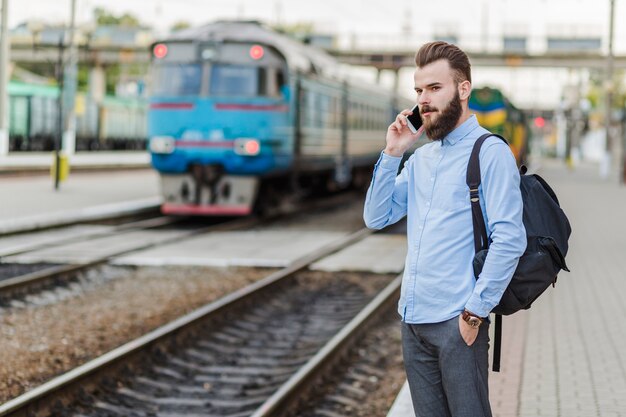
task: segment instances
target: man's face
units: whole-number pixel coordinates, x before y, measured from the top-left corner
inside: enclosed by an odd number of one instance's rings
[[[456,127],[463,111],[459,90],[454,78],[454,73],[446,60],[439,60],[420,68],[416,69],[414,77],[416,93],[426,134],[432,140],[441,140]]]

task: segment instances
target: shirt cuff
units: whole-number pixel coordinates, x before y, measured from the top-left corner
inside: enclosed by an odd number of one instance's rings
[[[399,157],[391,156],[387,154],[382,151],[377,165],[382,168],[393,170],[397,170],[402,160],[402,157]]]
[[[488,317],[491,311],[495,306],[482,301],[476,296],[472,296],[465,306],[465,309],[482,318]]]

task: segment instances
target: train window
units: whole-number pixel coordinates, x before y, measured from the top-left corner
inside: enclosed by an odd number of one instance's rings
[[[258,80],[258,89],[257,94],[262,95],[275,95],[273,94],[269,94],[269,89],[268,80],[267,69],[263,67],[259,67],[258,70],[257,74]]]
[[[333,96],[331,99],[330,118],[331,118],[330,125],[331,128],[335,129],[339,127],[339,112],[340,110],[338,104],[338,98]]]
[[[283,88],[285,85],[286,80],[285,79],[284,73],[282,69],[271,69],[270,73],[269,82],[270,88],[268,88],[268,95],[272,96],[276,96],[278,97],[282,95],[284,91]]]
[[[153,68],[153,78],[152,87],[154,95],[199,95],[202,82],[202,64],[166,64],[164,65],[155,65]]]
[[[319,93],[315,93],[314,98],[314,104],[315,102],[313,117],[314,115],[314,127],[318,128],[322,126],[322,108],[323,106],[322,97]]]
[[[358,129],[358,124],[359,118],[358,113],[358,109],[357,105],[353,102],[350,102],[349,107],[349,115],[350,113],[349,125],[350,129]]]
[[[314,127],[315,121],[315,97],[313,91],[306,91],[305,110],[306,108],[305,126],[310,127]]]
[[[279,88],[281,88],[286,83],[285,76],[283,70],[278,69],[276,73],[276,83]]]
[[[280,87],[284,84],[284,76],[282,70],[270,67],[245,66],[241,65],[225,65],[214,65],[211,70],[210,81],[210,94],[226,96],[263,96],[278,97],[282,94]]]
[[[321,120],[322,126],[325,128],[329,128],[330,122],[330,113],[331,101],[331,97],[327,96],[328,95],[324,95],[320,97],[322,98]]]
[[[214,65],[211,72],[210,89],[211,94],[215,95],[234,96],[256,96],[259,92],[259,68],[255,67],[234,65]]]

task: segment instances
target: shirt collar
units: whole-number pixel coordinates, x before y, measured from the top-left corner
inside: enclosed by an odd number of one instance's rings
[[[442,142],[442,146],[445,144],[451,146],[455,144],[466,136],[472,131],[479,126],[476,116],[472,113],[469,118],[459,126],[447,135]]]

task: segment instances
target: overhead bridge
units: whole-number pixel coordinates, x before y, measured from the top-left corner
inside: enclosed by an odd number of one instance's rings
[[[470,52],[468,55],[473,66],[494,67],[535,67],[588,68],[605,68],[607,56],[597,53],[571,53],[549,52],[542,54],[512,53],[501,52],[497,53]],[[368,66],[383,70],[397,70],[403,67],[411,67],[415,65],[414,59],[416,51],[356,51],[330,50],[329,52],[335,56],[342,62],[346,64],[362,66]],[[626,68],[626,56],[614,56],[614,68]]]
[[[588,68],[606,68],[606,56],[597,52],[547,52],[539,54],[496,52],[477,52],[467,51],[473,66],[494,67],[535,67]],[[382,70],[398,70],[403,67],[414,67],[414,57],[416,50],[383,51],[379,50],[348,50],[330,49],[327,51],[344,64],[373,67]],[[87,48],[80,46],[78,50],[79,61],[86,64],[100,65],[148,63],[150,59],[150,49],[145,46],[119,47],[111,46],[91,46]],[[11,48],[11,61],[18,63],[52,63],[58,60],[58,45],[52,44],[43,45],[13,44]],[[619,55],[614,57],[614,68],[626,68],[626,55]]]

